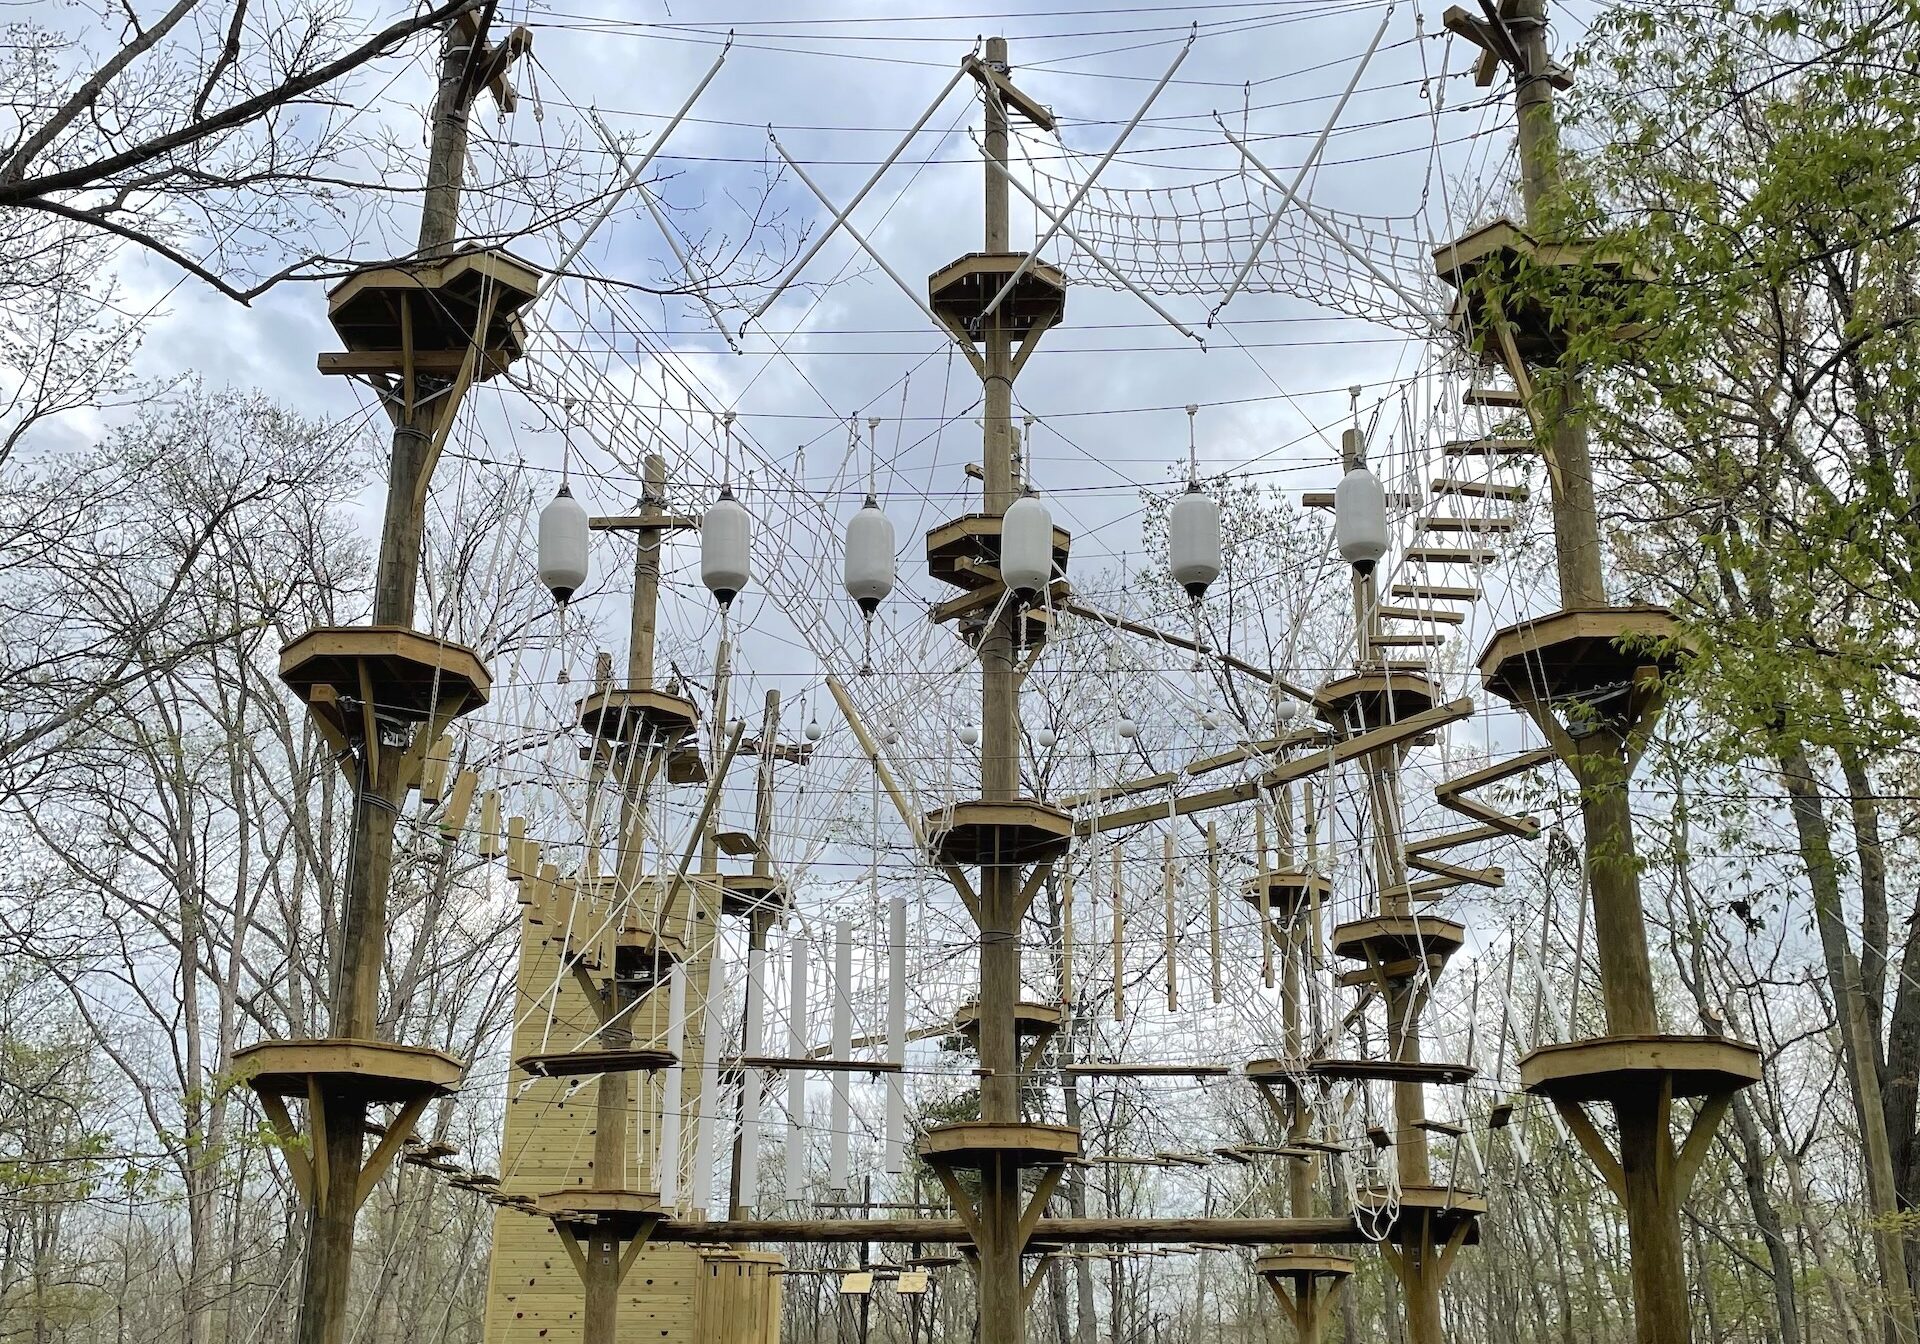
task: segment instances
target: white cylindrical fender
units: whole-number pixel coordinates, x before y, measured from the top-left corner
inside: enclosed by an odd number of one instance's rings
[[[1222,566],[1221,516],[1218,501],[1202,492],[1196,481],[1173,505],[1169,514],[1169,562],[1172,576],[1195,602],[1200,601],[1209,586],[1220,574]]]
[[[1388,549],[1389,535],[1385,490],[1379,480],[1366,466],[1357,466],[1343,477],[1335,491],[1335,535],[1341,556],[1361,575],[1369,574]]]
[[[1007,510],[1002,521],[1000,568],[1004,583],[1018,598],[1030,602],[1047,588],[1053,573],[1052,523],[1049,511],[1037,496],[1028,494],[1015,501]]]
[[[720,496],[708,507],[701,521],[702,581],[724,609],[746,587],[751,578],[750,549],[751,518],[743,506],[724,485]]]
[[[563,482],[554,498],[540,513],[537,530],[538,567],[541,580],[559,603],[566,603],[585,583],[589,573],[589,548],[590,526],[586,510],[573,496],[568,485]]]
[[[865,615],[871,616],[893,589],[896,577],[895,538],[893,525],[870,494],[865,503],[847,524],[843,562],[843,586]]]

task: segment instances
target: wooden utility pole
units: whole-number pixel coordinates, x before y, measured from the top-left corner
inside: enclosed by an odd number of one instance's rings
[[[1660,711],[1664,684],[1689,652],[1676,620],[1664,609],[1607,605],[1581,372],[1570,360],[1569,322],[1527,295],[1527,284],[1560,266],[1578,284],[1604,273],[1583,243],[1561,239],[1550,254],[1537,238],[1502,220],[1438,251],[1437,269],[1460,290],[1467,331],[1507,368],[1548,460],[1562,610],[1498,633],[1480,661],[1488,689],[1525,709],[1578,783],[1607,1037],[1542,1047],[1521,1062],[1526,1088],[1551,1100],[1626,1209],[1637,1337],[1641,1344],[1686,1344],[1693,1337],[1679,1207],[1732,1094],[1759,1079],[1759,1052],[1735,1041],[1661,1034],[1641,893],[1629,784]],[[1477,79],[1484,87],[1505,68],[1515,85],[1522,194],[1530,230],[1551,229],[1562,182],[1553,92],[1572,78],[1548,57],[1546,0],[1483,0],[1484,18],[1451,8],[1446,26],[1482,49]],[[1610,1150],[1586,1108],[1609,1104],[1618,1134],[1618,1153]],[[1674,1101],[1691,1097],[1700,1103],[1682,1144],[1673,1140]],[[1551,370],[1550,386],[1535,390],[1534,370]],[[1634,280],[1615,266],[1616,285]]]
[[[1020,601],[1007,598],[979,609],[991,613],[975,639],[981,671],[981,797],[929,820],[930,846],[979,923],[980,983],[975,1037],[982,1071],[980,1122],[938,1127],[922,1140],[921,1151],[974,1231],[981,1344],[1021,1344],[1029,1292],[1021,1261],[1033,1225],[1080,1145],[1077,1130],[1021,1122],[1022,1023],[1043,1042],[1047,1026],[1021,1002],[1020,925],[1029,902],[1072,837],[1071,820],[1059,810],[1019,797],[1018,650],[1044,638],[1045,626]],[[962,344],[983,387],[982,515],[943,524],[928,536],[929,561],[936,574],[965,589],[994,598],[1005,591],[998,574],[1001,521],[1016,497],[1011,385],[1042,334],[1060,318],[1066,289],[1059,271],[1036,258],[1012,251],[1007,173],[1011,111],[1050,131],[1053,117],[1011,83],[1006,40],[992,37],[966,69],[981,85],[984,103],[984,251],[958,259],[930,279],[930,308]],[[1030,1169],[1040,1173],[1031,1197],[1022,1188],[1022,1175]],[[962,867],[978,866],[978,891],[966,882]],[[962,1171],[977,1177],[977,1196],[957,1179]],[[1055,530],[1056,563],[1063,561],[1064,535]]]
[[[398,299],[397,349],[350,352],[374,360],[362,369],[381,379],[394,425],[386,507],[380,541],[373,619],[376,629],[411,630],[423,543],[425,504],[435,459],[464,393],[476,377],[498,370],[505,357],[497,350],[500,321],[531,297],[532,278],[516,262],[501,273],[479,266],[484,294],[469,330],[460,332],[458,345],[442,341],[454,364],[430,365],[433,341],[414,329],[418,313],[409,294]],[[369,707],[360,737],[339,946],[329,1004],[329,1036],[340,1041],[376,1040],[396,819],[418,771],[413,758],[442,730],[438,708],[410,732],[392,729],[371,707],[391,713],[398,707],[365,657],[370,649],[355,656],[359,684],[327,691],[359,696]],[[306,1263],[296,1334],[301,1344],[339,1344],[344,1336],[356,1217],[361,1198],[367,1099],[316,1085],[310,1092],[309,1126],[316,1151]],[[428,265],[446,259],[456,238],[469,115],[478,95],[489,88],[505,108],[513,104],[506,77],[511,62],[531,44],[527,30],[517,29],[499,44],[488,44],[485,8],[461,15],[449,25],[442,42],[417,260]],[[336,326],[353,298],[387,289],[377,271],[349,278],[335,294]],[[416,288],[432,290],[439,273],[429,271]]]

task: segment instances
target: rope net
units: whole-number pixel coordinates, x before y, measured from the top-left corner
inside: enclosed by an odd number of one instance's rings
[[[1225,295],[1277,209],[1287,207],[1242,288],[1253,292],[1289,295],[1337,312],[1424,337],[1444,321],[1448,303],[1433,272],[1427,232],[1416,216],[1366,216],[1309,203],[1305,208],[1287,203],[1279,191],[1247,174],[1236,173],[1180,186],[1119,188],[1095,184],[1066,219],[1067,225],[1138,288],[1157,295]],[[1121,282],[1082,248],[1070,246],[1062,268],[1071,283],[1118,289]],[[1048,212],[1058,217],[1080,186],[1034,167],[1033,190]]]

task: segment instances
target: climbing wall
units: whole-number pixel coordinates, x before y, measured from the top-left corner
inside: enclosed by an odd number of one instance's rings
[[[666,1244],[644,1248],[628,1277],[620,1309],[621,1341],[692,1341],[697,1344],[769,1344],[778,1339],[778,1282],[770,1272],[779,1260]],[[495,1213],[485,1329],[486,1344],[569,1344],[580,1339],[583,1296],[579,1278],[548,1220],[507,1205]],[[499,1196],[535,1196],[593,1183],[595,1084],[572,1088],[573,1079],[529,1078],[515,1067],[507,1079]],[[560,932],[550,903],[533,899],[532,883],[522,881],[523,916],[512,1056],[581,1048],[598,1021],[584,988],[562,965]],[[699,885],[677,932],[689,951],[688,1011],[682,1059],[683,1151],[690,1151],[705,1043],[701,1034],[717,912],[717,890]],[[633,1158],[624,1185],[657,1190],[651,1159],[656,1145],[662,1077],[633,1076]],[[632,1013],[635,1045],[666,1038],[667,995],[663,987]],[[574,927],[595,927],[597,922],[574,919]],[[757,1333],[740,1333],[743,1323],[754,1323]]]

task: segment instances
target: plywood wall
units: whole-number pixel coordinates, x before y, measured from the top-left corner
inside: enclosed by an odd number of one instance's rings
[[[691,1247],[665,1245],[644,1247],[628,1277],[620,1313],[620,1340],[708,1344],[771,1344],[778,1339],[778,1282],[767,1270],[779,1257],[714,1256]],[[517,1210],[500,1208],[495,1215],[485,1334],[486,1344],[572,1344],[580,1338],[582,1293],[576,1272],[547,1220]],[[506,1082],[506,1118],[501,1157],[501,1194],[538,1195],[592,1183],[595,1092],[592,1083],[568,1095],[568,1079],[529,1079],[514,1069]],[[547,927],[532,918],[523,920],[516,1003],[513,1056],[577,1047],[598,1023],[593,1007],[572,975],[560,973],[559,950]],[[690,953],[689,1013],[683,1057],[683,1097],[689,1115],[697,1095],[704,1044],[699,1031],[718,906],[708,890],[686,903],[682,933]],[[636,1077],[631,1164],[624,1184],[635,1189],[658,1189],[649,1162],[658,1122],[658,1080]],[[666,1031],[667,995],[662,989],[632,1015],[636,1045]],[[737,1333],[741,1320],[757,1322],[751,1335]]]

